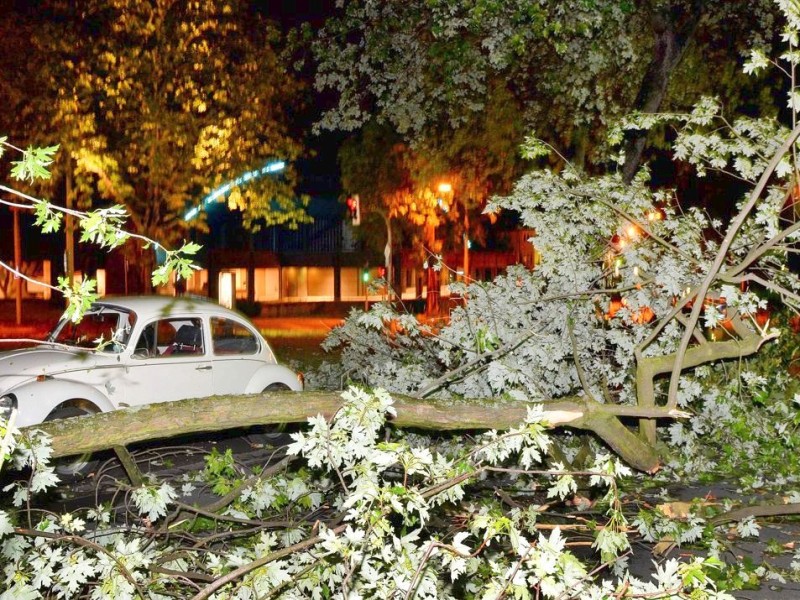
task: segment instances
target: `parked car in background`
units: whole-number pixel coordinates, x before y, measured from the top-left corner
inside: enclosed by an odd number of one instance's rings
[[[22,427],[54,419],[102,412],[138,405],[223,394],[243,394],[280,390],[302,390],[302,380],[299,375],[278,363],[269,345],[253,324],[237,313],[209,301],[187,297],[142,296],[138,297],[108,297],[94,304],[78,324],[62,317],[45,341],[32,348],[0,352],[0,415],[5,416],[17,408],[16,425]]]

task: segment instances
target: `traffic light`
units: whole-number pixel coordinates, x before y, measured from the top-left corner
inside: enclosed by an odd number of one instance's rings
[[[383,279],[385,279],[386,275],[386,267],[382,266],[381,266],[377,268],[378,278]]]
[[[349,215],[352,220],[352,224],[355,226],[360,225],[361,218],[360,207],[360,200],[358,194],[350,196],[346,199],[346,205],[348,209]]]
[[[370,279],[370,272],[368,268],[364,268],[363,267],[361,276],[362,280],[364,283],[368,283]]]

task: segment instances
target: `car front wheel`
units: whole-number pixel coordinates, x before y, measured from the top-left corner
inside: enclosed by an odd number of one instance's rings
[[[291,388],[285,384],[277,382],[271,384],[264,389],[263,392],[284,391],[289,391]]]
[[[245,438],[250,445],[255,448],[273,447],[285,444],[287,437],[282,434],[286,434],[287,426],[286,422],[278,424],[271,424],[259,426],[251,429]],[[291,391],[290,387],[283,383],[275,382],[264,388],[261,393],[266,392]]]

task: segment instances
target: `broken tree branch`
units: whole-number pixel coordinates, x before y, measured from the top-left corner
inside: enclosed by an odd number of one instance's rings
[[[672,369],[668,394],[668,404],[673,406],[676,402],[680,375],[683,368],[683,357],[687,355],[694,328],[698,322],[703,308],[703,303],[713,282],[719,277],[725,260],[732,244],[737,235],[764,192],[780,161],[791,149],[800,136],[800,125],[796,125],[786,140],[776,152],[749,197],[747,202],[732,221],[724,238],[720,244],[714,261],[698,289],[693,291],[694,302],[688,322],[680,343]]]
[[[673,354],[643,358],[637,361],[636,382],[636,393],[640,408],[649,408],[656,407],[655,396],[655,376],[674,372],[676,360],[680,359],[680,367],[681,371],[714,361],[745,357],[756,353],[765,342],[775,338],[777,334],[763,336],[749,331],[745,338],[709,343],[690,348],[681,355],[679,351]],[[651,420],[642,427],[645,439],[651,444],[655,443],[655,422]],[[664,408],[674,410],[677,406],[677,395],[669,398]],[[744,333],[744,329],[738,328],[737,333]]]

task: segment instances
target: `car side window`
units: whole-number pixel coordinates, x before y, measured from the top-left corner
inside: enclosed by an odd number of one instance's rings
[[[134,357],[142,358],[199,355],[204,354],[203,330],[201,318],[170,318],[168,319],[161,319],[148,324],[142,331],[134,349]]]
[[[259,350],[259,344],[255,335],[250,329],[239,323],[230,319],[219,317],[211,317],[211,326],[213,349],[214,355],[245,355],[256,354]]]
[[[156,323],[149,323],[142,331],[136,343],[134,350],[134,357],[141,358],[148,358],[160,355],[156,343]]]

